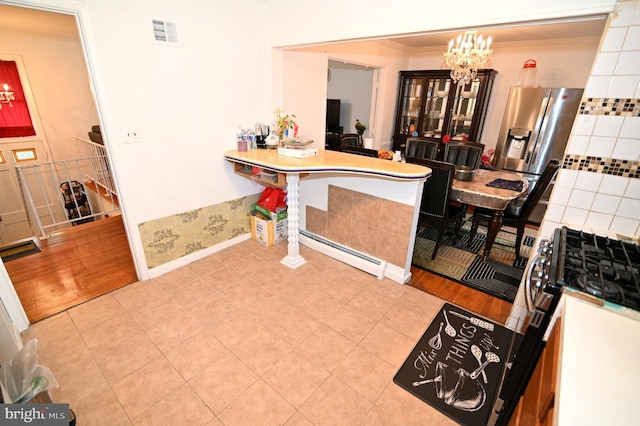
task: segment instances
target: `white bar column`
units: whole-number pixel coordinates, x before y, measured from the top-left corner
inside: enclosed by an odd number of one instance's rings
[[[288,233],[288,254],[281,261],[282,264],[294,269],[306,263],[306,260],[300,255],[299,248],[299,183],[300,177],[299,173],[287,173],[287,205]]]

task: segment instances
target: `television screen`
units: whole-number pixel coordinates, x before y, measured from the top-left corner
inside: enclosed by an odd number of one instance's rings
[[[339,129],[340,127],[340,99],[327,99],[326,127],[326,131],[336,133],[341,133]]]

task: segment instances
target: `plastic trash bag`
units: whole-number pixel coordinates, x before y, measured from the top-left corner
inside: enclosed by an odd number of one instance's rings
[[[47,391],[58,387],[58,383],[50,370],[42,365],[38,364],[37,343],[37,339],[32,339],[17,353],[8,365],[2,365],[0,368],[0,380],[2,387],[2,395],[5,403],[26,403],[42,391]]]

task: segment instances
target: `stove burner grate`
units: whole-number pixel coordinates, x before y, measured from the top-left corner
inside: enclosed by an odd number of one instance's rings
[[[574,282],[576,287],[584,291],[597,297],[601,297],[611,301],[620,301],[622,296],[621,289],[616,285],[610,281],[606,280],[602,280],[597,277],[590,275],[577,276]]]
[[[564,232],[555,235],[564,237],[563,252],[563,269],[564,283],[568,286],[613,303],[619,304],[633,309],[640,310],[640,245],[571,229],[564,227]]]

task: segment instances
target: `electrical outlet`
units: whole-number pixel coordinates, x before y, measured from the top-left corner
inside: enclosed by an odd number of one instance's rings
[[[125,134],[126,138],[124,143],[135,143],[142,142],[141,136],[139,131],[135,129],[128,129]]]

